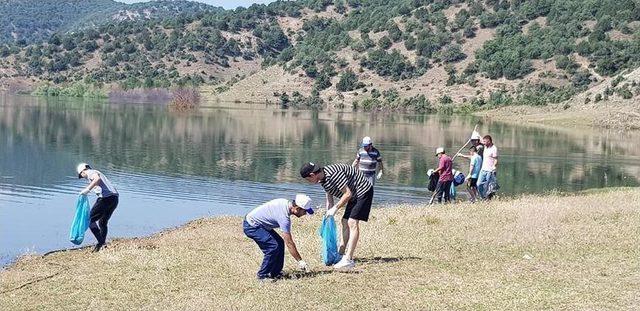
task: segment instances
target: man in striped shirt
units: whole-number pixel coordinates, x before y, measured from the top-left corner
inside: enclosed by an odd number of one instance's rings
[[[376,179],[381,179],[383,172],[383,168],[382,157],[379,151],[373,145],[372,139],[368,136],[363,138],[362,143],[362,148],[358,152],[352,166],[358,168],[362,172],[372,185],[376,185],[375,184]],[[379,171],[376,177],[376,173],[379,169]]]
[[[354,253],[359,237],[359,221],[368,221],[370,211],[374,192],[371,184],[366,178],[362,172],[355,168],[346,164],[334,164],[323,167],[310,162],[303,165],[300,171],[301,176],[311,183],[320,183],[326,192],[326,198],[327,216],[333,216],[339,208],[346,206],[344,214],[342,218],[342,237],[339,252],[344,255],[341,260],[333,266],[338,269],[343,268],[350,269],[354,267],[355,263],[353,259]],[[334,197],[340,198],[334,206]]]

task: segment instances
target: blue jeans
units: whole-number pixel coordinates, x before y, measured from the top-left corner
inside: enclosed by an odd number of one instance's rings
[[[258,279],[267,278],[273,278],[281,275],[284,264],[284,240],[273,230],[269,230],[259,226],[251,226],[245,219],[243,222],[243,230],[246,236],[255,241],[264,254],[263,262],[257,274]]]
[[[485,199],[486,197],[487,186],[488,186],[490,182],[495,181],[495,173],[491,171],[482,170],[479,174],[478,180],[477,183],[478,193],[480,194],[481,198]]]

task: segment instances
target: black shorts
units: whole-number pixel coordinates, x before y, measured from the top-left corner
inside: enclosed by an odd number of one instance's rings
[[[352,198],[347,204],[343,219],[348,219],[350,218],[367,222],[368,220],[371,208],[374,191],[373,192],[373,186],[370,190],[365,193],[362,197],[358,198]]]
[[[468,182],[468,186],[471,188],[477,188],[477,182],[478,178],[469,178]]]

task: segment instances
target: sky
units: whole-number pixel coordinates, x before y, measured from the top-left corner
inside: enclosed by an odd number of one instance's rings
[[[247,7],[254,3],[264,4],[269,3],[275,0],[192,0],[195,1],[200,2],[215,6],[221,6],[226,9],[234,9],[240,6]],[[149,2],[144,0],[115,0],[117,1],[126,3]]]

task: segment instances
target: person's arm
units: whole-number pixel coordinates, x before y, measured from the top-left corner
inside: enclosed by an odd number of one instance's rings
[[[333,195],[327,192],[326,195],[326,208],[329,209],[332,207],[333,207],[334,201]]]
[[[359,163],[360,159],[359,157],[356,157],[352,164],[352,167],[357,168]]]
[[[457,155],[464,158],[469,159],[471,159],[471,156],[465,155],[461,153],[458,153]]]
[[[81,191],[81,194],[86,194],[88,193],[99,183],[101,179],[99,174],[95,174],[96,177],[92,179],[88,186]]]
[[[352,192],[351,191],[346,184],[340,191],[344,193],[340,199],[337,204],[333,205],[333,207],[332,207],[327,210],[327,215],[330,216],[334,216],[338,209],[339,209],[343,206],[346,205],[352,196]]]
[[[341,191],[343,194],[342,196],[336,205],[335,205],[338,209],[346,205],[349,200],[351,199],[352,195],[352,193],[348,186],[345,185],[341,190]]]
[[[443,160],[442,162],[439,158],[439,164],[438,168],[434,170],[434,173],[439,173],[444,170],[444,165]]]
[[[283,232],[283,238],[287,247],[287,248],[292,256],[296,261],[298,261],[302,260],[301,256],[298,251],[296,245],[290,232]]]
[[[473,162],[473,158],[471,161],[469,172],[467,176],[467,179],[471,178],[472,173],[475,167],[474,163]]]

